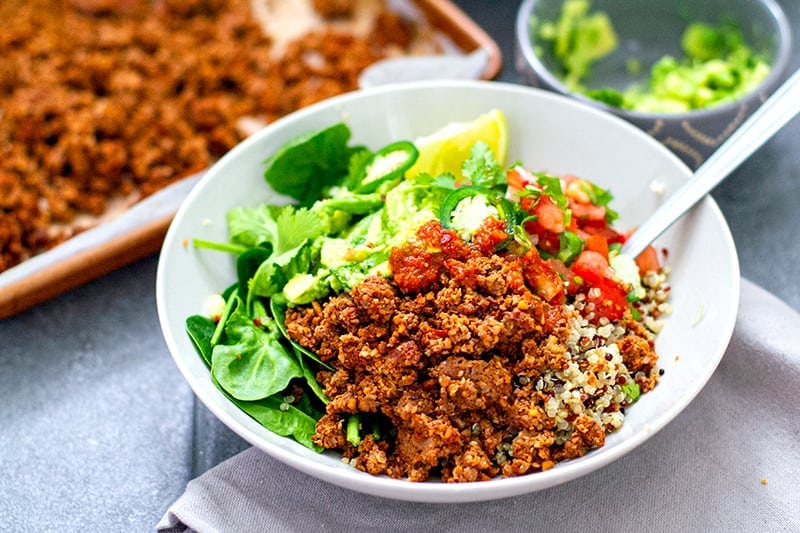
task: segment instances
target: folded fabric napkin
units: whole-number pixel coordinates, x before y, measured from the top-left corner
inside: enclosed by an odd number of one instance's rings
[[[517,497],[480,503],[454,504],[424,504],[390,500],[346,490],[300,473],[254,448],[247,449],[190,482],[185,492],[169,509],[158,525],[160,531],[240,532],[261,531],[580,531],[800,531],[800,315],[774,296],[743,279],[739,316],[729,349],[711,380],[684,412],[636,450],[596,472],[554,488]]]

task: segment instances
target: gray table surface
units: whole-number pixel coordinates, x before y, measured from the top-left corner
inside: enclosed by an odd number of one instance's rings
[[[157,259],[155,255],[121,269],[12,318],[0,322],[0,531],[151,531],[165,510],[183,492],[187,481],[248,446],[199,405],[168,354],[157,323],[154,289]],[[795,119],[713,192],[730,225],[737,246],[743,275],[783,298],[791,307],[800,310],[800,286],[794,274],[800,259],[800,240],[795,233],[800,225],[800,120]],[[500,43],[505,63],[499,79],[515,83],[513,29],[518,2],[461,0],[456,2]],[[791,69],[800,67],[800,1],[781,0],[796,34]]]

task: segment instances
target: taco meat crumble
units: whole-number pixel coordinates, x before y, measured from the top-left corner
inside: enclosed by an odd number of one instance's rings
[[[273,43],[251,11],[257,0],[3,0],[0,4],[0,18],[6,21],[0,37],[0,272],[46,250],[97,223],[99,217],[111,214],[183,177],[202,170],[259,126],[319,100],[357,88],[357,76],[367,65],[390,54],[404,53],[419,34],[417,25],[393,13],[379,0],[371,32],[358,36],[333,24],[318,26],[273,54]],[[353,14],[356,3],[344,0],[314,0],[313,5],[321,18],[339,19]]]
[[[627,312],[621,321],[594,320],[591,306],[580,293],[569,303],[550,304],[536,294],[535,281],[529,278],[531,256],[494,252],[496,228],[485,222],[472,242],[484,244],[470,246],[434,221],[419,230],[417,240],[391,252],[392,279],[372,276],[348,293],[288,310],[286,320],[289,336],[337,369],[319,372],[317,377],[331,401],[316,428],[315,442],[325,448],[341,450],[345,459],[362,471],[421,482],[435,475],[448,482],[476,481],[547,470],[560,461],[584,455],[590,449],[604,445],[606,434],[622,426],[625,408],[633,401],[625,390],[634,382],[643,393],[652,389],[659,378],[652,334]],[[375,430],[355,446],[347,440],[347,420],[354,414]],[[651,296],[663,282],[662,277],[647,292]]]

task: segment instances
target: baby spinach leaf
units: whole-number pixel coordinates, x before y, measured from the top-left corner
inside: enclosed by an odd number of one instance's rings
[[[302,396],[297,406],[285,402],[281,392],[260,400],[250,401],[239,400],[226,391],[212,375],[212,381],[225,397],[263,426],[273,432],[282,436],[291,436],[300,444],[319,453],[323,451],[323,448],[315,444],[311,439],[316,429],[316,421],[323,415],[313,408],[306,395]]]
[[[351,133],[349,127],[342,122],[314,132],[308,132],[291,140],[266,160],[265,179],[276,192],[290,196],[299,201],[302,206],[309,206],[320,197],[323,190],[332,185],[336,184],[348,175],[350,155],[354,150],[347,146]]]
[[[329,370],[333,370],[333,368],[322,361],[317,354],[309,350],[290,338],[286,330],[285,324],[287,307],[286,303],[282,303],[273,298],[270,301],[270,310],[274,318],[276,326],[278,327],[281,333],[292,345],[296,351],[321,365]]]
[[[249,288],[249,282],[258,270],[262,263],[268,259],[271,255],[271,250],[261,247],[255,247],[247,250],[238,257],[236,262],[236,266],[239,289],[239,297],[246,301]]]
[[[258,400],[285,389],[293,378],[303,377],[303,370],[293,355],[288,352],[280,342],[280,333],[275,324],[266,317],[260,318],[260,322],[267,326],[266,330],[254,324],[244,311],[244,305],[239,305],[226,324],[225,331],[227,344],[219,344],[213,348],[211,372],[222,388],[236,398],[242,400]]]
[[[311,369],[307,366],[303,365],[304,376],[309,387],[318,399],[325,404],[329,404],[330,400],[324,392]],[[301,360],[302,355],[299,350],[295,346],[295,355]]]
[[[318,421],[324,414],[324,407],[323,410],[318,409],[314,402],[312,397],[306,393],[303,393],[298,400],[294,403],[292,405],[303,412]]]
[[[211,355],[213,346],[211,342],[216,327],[216,323],[208,317],[198,315],[194,315],[187,318],[185,324],[186,330],[198,351],[201,355],[207,366],[211,367]]]
[[[311,439],[316,429],[316,419],[291,404],[285,402],[281,394],[277,394],[257,401],[243,401],[232,398],[233,402],[255,420],[268,429],[281,436],[292,436],[297,442],[306,447],[317,452],[322,452],[323,448],[315,444]]]

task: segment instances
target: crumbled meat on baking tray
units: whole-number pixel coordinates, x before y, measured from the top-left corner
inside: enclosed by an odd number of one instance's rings
[[[254,129],[292,111],[328,97],[357,88],[358,73],[371,63],[386,56],[437,50],[440,42],[423,20],[405,18],[389,10],[382,0],[6,0],[0,3],[0,19],[8,21],[0,36],[0,272],[48,249],[181,178],[204,169]]]

